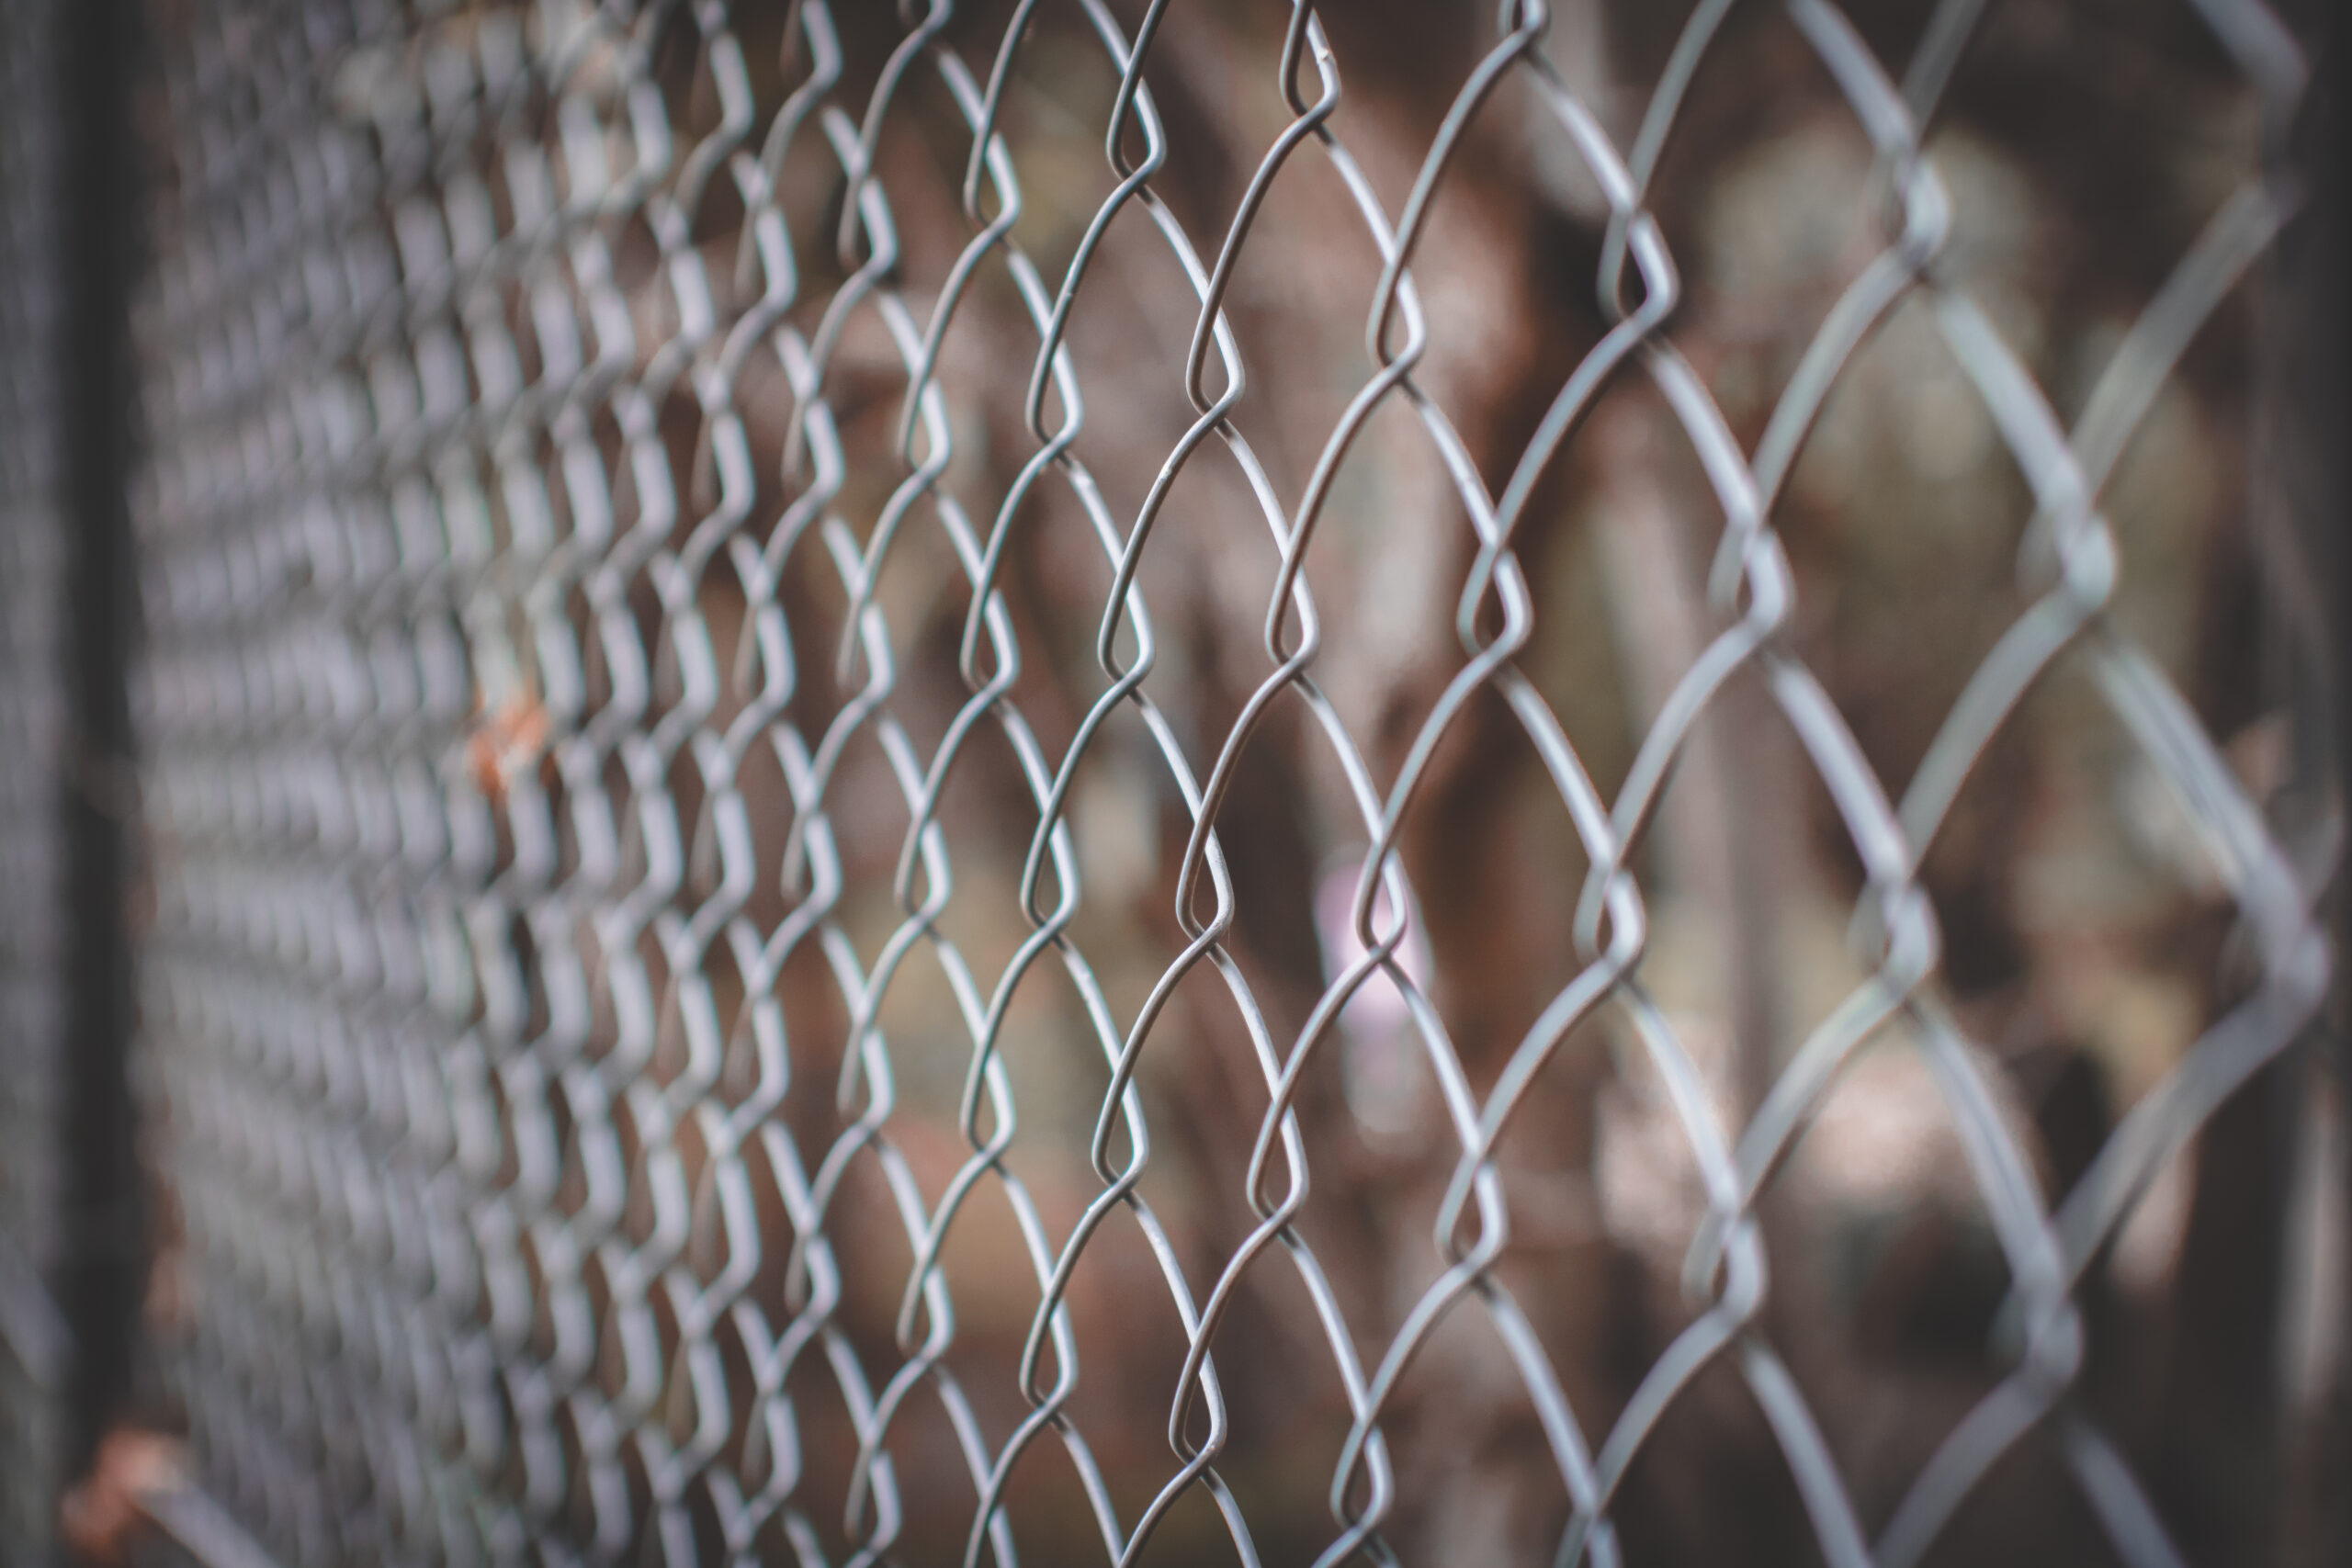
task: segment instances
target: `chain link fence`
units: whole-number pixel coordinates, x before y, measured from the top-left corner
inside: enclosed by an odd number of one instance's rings
[[[64,662],[86,534],[55,464],[65,333],[52,143],[76,107],[38,46],[61,9],[14,0],[0,179],[0,1444],[9,1561],[46,1562],[68,1475],[78,1311],[52,1305],[77,1142],[62,1138],[70,851],[53,803],[78,791],[129,825],[144,1235],[138,1376],[105,1419],[180,1434],[216,1552],[326,1563],[2318,1562],[2343,1550],[2346,1178],[2328,897],[2337,864],[2335,515],[2323,473],[2334,305],[2272,255],[2308,226],[2312,45],[2255,0],[1279,5],[1276,0],[158,1],[119,49],[146,172],[130,518],[142,615],[127,681],[138,784],[95,762]]]

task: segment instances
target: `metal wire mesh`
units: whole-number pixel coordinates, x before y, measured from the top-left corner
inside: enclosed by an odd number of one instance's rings
[[[2030,1440],[2126,1563],[2179,1561],[2166,1517],[2086,1399],[2086,1293],[2138,1201],[2240,1086],[2304,1033],[2328,987],[2329,818],[2291,852],[2142,627],[2109,611],[2135,547],[2103,500],[2132,439],[2297,200],[2280,137],[2304,72],[2295,41],[2253,0],[2204,0],[2195,13],[2260,122],[2228,190],[2081,390],[2058,398],[1962,265],[1968,214],[1923,139],[1984,20],[1974,0],[1941,0],[1895,58],[1829,0],[1788,0],[1781,37],[1865,144],[1873,235],[1749,418],[1732,415],[1651,191],[1742,17],[1702,0],[1635,97],[1587,58],[1598,8],[1431,12],[1462,50],[1421,117],[1351,118],[1350,39],[1373,55],[1380,27],[1293,8],[1060,4],[252,5],[164,11],[155,284],[140,314],[152,458],[136,489],[149,634],[137,689],[154,909],[142,953],[143,1077],[168,1223],[156,1284],[158,1359],[207,1486],[286,1562],[619,1562],[1638,1560],[1620,1504],[1735,1387],[1809,1542],[1830,1563],[1919,1562]],[[2231,929],[2211,1016],[2062,1180],[1949,987],[1927,857],[2035,693],[2075,682],[2177,810]],[[1895,321],[1921,337],[2024,488],[2018,515],[1980,520],[2016,557],[2016,582],[1897,783],[1804,637],[1813,581],[1775,523],[1832,401]],[[1871,1444],[1786,1345],[1802,1270],[1775,1268],[1774,1197],[1841,1083],[1900,1056],[1998,1258],[1995,1360],[1897,1484],[1852,1485]],[[1658,952],[1687,779],[1743,794],[1736,736],[1768,730],[1836,829],[1845,967],[1786,1051],[1701,1039]],[[1630,615],[1664,660],[1606,767],[1544,637],[1581,612],[1556,563],[1557,473],[1634,429],[1695,479],[1658,500],[1706,539],[1705,591],[1680,618]],[[1616,1387],[1575,1273],[1527,1261],[1585,1214],[1596,1074],[1646,1089],[1682,1303]],[[1502,853],[1553,893],[1541,1007],[1498,1023],[1447,925],[1501,940],[1434,886],[1496,747],[1557,806]],[[1462,203],[1472,184],[1531,192],[1588,222],[1594,328],[1515,423],[1474,414],[1481,371],[1540,335],[1499,281],[1536,243]],[[8,672],[0,736],[11,881],[33,883],[45,615],[33,394],[17,389],[6,432]],[[10,929],[10,1039],[41,1033],[39,920]],[[1364,324],[1363,366],[1329,389],[1309,335],[1343,311]],[[1541,1482],[1498,1506],[1461,1473],[1500,1440]],[[7,360],[37,362],[37,294],[17,288]],[[1195,170],[1212,141],[1238,175],[1206,202]],[[11,1070],[8,1147],[40,1119]]]

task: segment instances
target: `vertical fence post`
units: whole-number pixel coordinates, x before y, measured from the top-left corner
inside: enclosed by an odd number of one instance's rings
[[[2352,311],[2346,311],[2346,216],[2352,213],[2352,157],[2346,157],[2346,18],[2334,0],[2301,0],[2280,8],[2309,45],[2312,72],[2288,145],[2304,186],[2304,205],[2275,252],[2259,346],[2265,447],[2258,479],[2256,526],[2270,532],[2271,598],[2287,610],[2283,635],[2274,639],[2272,682],[2296,700],[2298,788],[2312,795],[2295,807],[2310,825],[2352,817],[2352,553],[2345,515],[2352,492]],[[2338,965],[2336,994],[2314,1025],[2312,1051],[2279,1064],[2272,1088],[2282,1196],[2277,1224],[2289,1234],[2279,1259],[2282,1291],[2276,1380],[2282,1392],[2274,1501],[2278,1517],[2277,1561],[2294,1568],[2345,1562],[2352,1551],[2352,1500],[2340,1482],[2352,1438],[2352,1362],[2338,1322],[2347,1288],[2344,1216],[2352,1215],[2352,1164],[2343,1161],[2344,1118],[2352,1102],[2352,1008],[2342,964],[2352,944],[2352,912],[2339,842],[2333,870],[2330,918]],[[2333,1345],[2333,1386],[2309,1386],[2328,1373],[2318,1343]],[[2330,1222],[2340,1230],[2333,1239],[2314,1233]]]
[[[2304,324],[2322,368],[2308,379],[2303,431],[2320,482],[2317,499],[2301,520],[2325,587],[2332,687],[2325,705],[2341,819],[2352,824],[2352,537],[2346,529],[2352,506],[2352,317],[2347,222],[2352,222],[2352,118],[2344,100],[2352,57],[2352,21],[2338,6],[2312,0],[2305,7],[2316,39],[2316,63],[2304,135],[2314,207],[2306,238],[2304,296],[2317,319]],[[2352,1561],[2352,1494],[2342,1484],[2342,1467],[2352,1459],[2352,1346],[2341,1323],[2335,1325],[2334,1386],[2318,1393],[2319,1414],[2296,1461],[2303,1495],[2294,1502],[2299,1532],[2289,1543],[2296,1563]],[[2352,947],[2352,889],[2339,863],[2331,913],[2337,966],[2336,996],[2324,1018],[2324,1067],[2334,1078],[2338,1221],[2352,1223],[2352,1160],[2344,1150],[2352,1118],[2352,988],[2344,969]],[[2335,1281],[2318,1280],[2318,1298],[2340,1310],[2352,1292],[2352,1237],[2339,1231],[2334,1245]]]
[[[129,509],[133,385],[128,313],[134,270],[135,158],[130,107],[136,7],[131,0],[62,0],[56,19],[63,116],[59,220],[63,312],[59,378],[64,511],[68,530],[66,650],[68,701],[62,812],[68,929],[61,1148],[63,1221],[54,1293],[74,1338],[65,1392],[64,1475],[85,1472],[127,1395],[144,1267],[137,1159],[127,1062],[134,1012],[130,939],[124,910],[134,800],[127,672],[134,622]]]

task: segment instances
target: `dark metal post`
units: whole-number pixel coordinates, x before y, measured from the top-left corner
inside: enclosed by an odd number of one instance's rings
[[[69,930],[61,1141],[64,1214],[53,1292],[74,1338],[66,1392],[65,1475],[83,1474],[127,1398],[144,1272],[139,1177],[127,1063],[134,1005],[126,903],[132,813],[131,734],[126,679],[134,619],[129,509],[133,389],[129,310],[134,271],[135,161],[131,98],[136,8],[131,0],[62,0],[55,9],[64,115],[60,223],[63,313],[59,387],[65,514],[69,530],[67,642],[68,728],[62,810]]]

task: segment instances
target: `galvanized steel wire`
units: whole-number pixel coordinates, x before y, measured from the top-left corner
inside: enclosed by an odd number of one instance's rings
[[[1978,0],[1940,0],[1909,60],[1883,61],[1831,0],[1786,0],[1791,23],[1868,137],[1886,199],[1876,255],[1810,337],[1758,439],[1745,443],[1676,340],[1678,261],[1646,204],[1668,135],[1733,6],[1702,0],[1621,147],[1550,46],[1544,0],[1461,24],[1487,29],[1400,206],[1342,140],[1348,62],[1311,6],[1273,6],[1280,45],[1236,91],[1279,94],[1286,122],[1221,233],[1203,233],[1154,186],[1179,133],[1145,81],[1170,1],[1023,0],[978,53],[957,0],[900,6],[895,51],[854,95],[837,26],[845,0],[783,10],[783,95],[762,108],[744,24],[725,0],[529,6],[285,3],[190,7],[163,22],[158,51],[168,129],[153,284],[140,316],[152,457],[135,490],[149,628],[138,687],[154,917],[143,953],[143,1070],[163,1187],[171,1194],[185,1329],[161,1345],[206,1486],[287,1562],[889,1560],[911,1517],[949,1515],[967,1564],[1018,1559],[1015,1483],[1056,1450],[1103,1561],[1139,1562],[1174,1513],[1206,1503],[1235,1557],[1259,1560],[1248,1479],[1226,1461],[1234,1392],[1217,1371],[1250,1279],[1289,1269],[1311,1303],[1347,1428],[1327,1475],[1322,1563],[1396,1561],[1385,1530],[1401,1485],[1386,1422],[1407,1375],[1439,1333],[1463,1320],[1507,1355],[1555,1469],[1566,1522],[1552,1560],[1624,1561],[1611,1507],[1629,1470],[1695,1379],[1736,1370],[1768,1424],[1823,1555],[1908,1568],[2027,1430],[2047,1425],[2118,1556],[2136,1568],[2178,1560],[2143,1484],[2071,1390],[2085,1363],[2077,1287],[2156,1173],[2240,1085],[2303,1034],[2330,986],[2321,869],[2290,852],[2156,659],[2108,613],[2126,552],[2103,491],[2177,363],[2295,209],[2278,139],[2154,293],[2070,425],[1956,268],[1954,203],[1923,140],[1980,18]],[[2182,804],[2233,907],[2249,979],[2085,1173],[2047,1194],[1939,981],[1938,914],[1919,868],[1957,798],[2028,692],[2061,662],[2086,673]],[[1845,1066],[1893,1023],[1922,1053],[2009,1271],[2007,1369],[1883,1517],[1857,1508],[1819,1418],[1769,1334],[1762,1202]],[[1925,310],[2031,491],[2019,559],[2028,606],[1984,655],[1900,789],[1881,778],[1792,635],[1799,578],[1774,526],[1775,507],[1841,374],[1875,328],[1906,304]],[[1864,977],[1732,1123],[1645,978],[1642,873],[1657,807],[1695,730],[1734,682],[1758,681],[1833,804],[1860,873],[1852,948]],[[1697,1161],[1705,1215],[1688,1243],[1685,1325],[1614,1415],[1579,1407],[1499,1269],[1514,1224],[1498,1148],[1587,1020],[1610,1014],[1633,1032]],[[1716,539],[1707,593],[1715,620],[1605,793],[1522,656],[1542,606],[1516,548],[1540,480],[1608,386],[1645,383],[1711,491]],[[1490,489],[1441,394],[1423,383],[1433,333],[1414,263],[1480,109],[1507,84],[1599,186],[1606,220],[1595,290],[1606,329]],[[1497,1071],[1474,1080],[1413,952],[1419,898],[1396,850],[1463,714],[1498,698],[1540,760],[1589,865],[1576,903],[1577,972]],[[1419,431],[1475,537],[1454,617],[1460,656],[1392,767],[1325,693],[1324,626],[1306,564],[1341,468],[1384,414]],[[1401,1000],[1451,1145],[1424,1290],[1367,1322],[1298,1223],[1319,1155],[1297,1110],[1358,992]],[[1379,282],[1363,308],[1371,370],[1292,494],[1243,433],[1251,363],[1226,312],[1265,206],[1294,162],[1319,160],[1344,186]],[[1221,827],[1246,751],[1285,705],[1295,705],[1342,776],[1364,849],[1349,913],[1351,960],[1293,1036],[1235,953],[1243,913]],[[1221,987],[1255,1053],[1247,1234],[1206,1271],[1144,1190],[1153,1132],[1136,1078],[1187,984]],[[1086,285],[1112,226],[1141,224],[1189,288],[1188,427],[1130,515],[1091,466],[1074,320],[1121,301]],[[1162,702],[1182,626],[1154,620],[1142,566],[1165,530],[1184,525],[1170,497],[1220,447],[1264,535],[1261,672],[1219,733]],[[1113,727],[1138,736],[1190,840],[1175,880],[1173,947],[1141,998],[1113,998],[1094,942],[1069,802]],[[1104,1478],[1072,1394],[1101,1341],[1080,1345],[1070,1281],[1106,1225],[1135,1226],[1187,1354],[1151,1418],[1166,1439],[1155,1495],[1126,1498]],[[42,879],[31,807],[47,616],[24,369],[38,294],[13,285],[0,837],[11,885]],[[1032,971],[1058,971],[1076,998],[1110,1086],[1092,1114],[1092,1190],[1074,1223],[1051,1220],[1007,1156],[1020,1113],[1013,994]],[[1007,83],[1052,19],[1116,91],[1095,130],[1110,189],[1062,260],[1024,248],[1023,148],[1003,129]],[[1054,489],[1089,525],[1110,584],[1074,724],[1033,721],[1021,678],[1052,656],[1025,645],[1003,591],[1034,491]],[[963,1055],[952,1176],[917,1176],[893,1111],[910,1054],[883,1021],[905,972],[935,964],[952,994]],[[966,233],[951,268],[926,276],[903,254],[882,147],[919,89],[950,107]],[[1001,495],[978,487],[958,444],[981,440],[940,367],[960,314],[994,288],[1030,336],[993,394],[1022,407],[1018,479]],[[1018,1368],[957,1366],[957,1301],[940,1260],[960,1222],[1001,1203],[1018,1242],[1000,1262],[1035,1299]],[[2255,0],[2199,0],[2268,124],[2283,125],[2302,90],[2298,44]],[[888,1330],[851,1320],[846,1184],[879,1181],[906,1261]],[[962,866],[1010,855],[1019,870],[1019,932],[1000,971],[944,920]],[[885,576],[915,558],[960,611],[960,646],[910,645]],[[983,747],[1023,795],[1019,827],[974,826],[944,810],[952,778]],[[42,1032],[36,921],[13,940],[5,996],[14,1051]],[[890,449],[845,437],[844,398],[896,406]],[[896,800],[849,798],[843,758],[878,746]],[[821,585],[835,611],[830,687],[797,601]],[[749,378],[788,403],[779,457],[751,427]],[[12,1068],[7,1136],[13,1172],[37,1089]],[[851,321],[873,321],[891,357],[843,369]],[[953,1438],[906,1453],[910,1406],[936,1407]],[[811,1073],[805,1041],[838,1028],[837,1081]],[[846,1427],[802,1416],[812,1379],[846,1410]],[[852,914],[892,900],[877,947]]]

